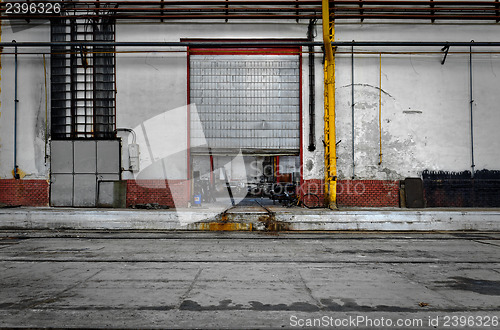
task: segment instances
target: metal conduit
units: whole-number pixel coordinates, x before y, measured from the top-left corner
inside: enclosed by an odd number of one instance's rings
[[[17,134],[18,102],[19,102],[18,97],[18,64],[17,47],[13,46],[15,47],[14,73],[15,79],[14,85],[15,83],[14,90],[15,88],[14,97],[14,166],[13,173],[14,179],[21,179],[18,173],[17,156]],[[17,41],[13,40],[12,43],[15,45]]]
[[[382,54],[379,54],[379,111],[378,115],[379,127],[379,161],[378,165],[380,166],[382,163],[382,155],[383,157],[382,150]]]
[[[56,47],[67,46],[80,47],[84,45],[88,47],[90,46],[99,47],[245,47],[249,47],[253,46],[258,47],[278,47],[301,46],[322,46],[323,42],[315,42],[296,40],[298,41],[265,41],[251,40],[253,41],[201,42],[106,42],[19,42],[15,43],[11,42],[0,42],[0,47],[16,47],[20,48],[27,47]],[[394,47],[441,47],[445,46],[462,47],[469,47],[472,45],[475,47],[500,47],[500,42],[451,42],[445,41],[441,42],[413,41],[333,41],[332,47]]]
[[[471,178],[474,178],[475,172],[474,147],[474,124],[473,119],[474,121],[473,112],[473,105],[474,101],[473,96],[473,72],[472,49],[472,43],[474,43],[474,39],[473,41],[472,39],[470,47],[469,60],[469,75],[470,83],[469,81],[470,87],[470,128],[471,150]]]
[[[351,135],[352,141],[351,139],[352,165],[352,178],[354,181],[355,175],[355,121],[354,123],[355,117],[355,105],[354,82],[355,78],[354,75],[355,71],[354,64],[354,46],[351,46]]]
[[[315,137],[315,61],[314,46],[308,46],[309,74],[309,143],[308,150],[311,152],[316,150]],[[310,41],[314,40],[314,32],[315,20],[311,20],[308,29],[308,38]]]

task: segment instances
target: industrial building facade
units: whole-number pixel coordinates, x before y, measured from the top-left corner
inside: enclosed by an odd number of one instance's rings
[[[499,1],[318,1],[310,0],[282,1],[62,1],[3,1],[1,19],[0,202],[9,205],[80,207],[112,206],[119,207],[151,203],[173,207],[184,207],[224,195],[229,187],[232,195],[270,197],[276,190],[293,188],[299,195],[311,193],[321,197],[322,207],[363,207],[437,206],[500,206],[500,121],[499,100],[500,70]]]

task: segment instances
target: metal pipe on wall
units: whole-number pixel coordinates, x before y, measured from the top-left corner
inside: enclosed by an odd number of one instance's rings
[[[315,42],[298,40],[294,41],[266,41],[252,40],[250,41],[223,41],[219,42],[209,41],[154,42],[105,42],[101,41],[97,42],[23,42],[16,43],[12,42],[0,42],[0,47],[57,47],[66,46],[81,47],[83,43],[86,47],[185,47],[243,47],[247,46],[274,47],[303,46],[316,46],[320,47],[324,45],[322,42]],[[452,42],[444,41],[438,42],[434,41],[430,42],[424,41],[331,41],[332,47],[349,47],[354,46],[359,47],[363,46],[370,47],[441,47],[445,46],[462,47],[467,47],[471,46],[472,42]],[[473,42],[474,47],[500,47],[500,42]]]
[[[382,165],[382,112],[382,54],[379,54],[379,71],[380,69],[379,76],[379,161],[378,165]]]
[[[43,54],[43,58],[44,76],[44,81],[45,101],[45,131],[44,138],[45,142],[44,149],[44,156],[45,164],[47,164],[48,156],[47,150],[48,144],[48,97],[47,78],[46,61],[45,54]]]
[[[14,179],[20,179],[20,176],[17,171],[18,170],[17,161],[17,114],[18,108],[17,106],[19,101],[18,100],[18,53],[17,55],[18,49],[16,45],[14,48],[15,52],[14,65],[15,90],[14,95],[14,167],[13,171]],[[16,44],[16,40],[13,40],[12,43]]]
[[[314,46],[310,45],[308,48],[309,70],[309,143],[308,150],[311,152],[316,149],[315,140],[315,65],[314,50]],[[314,41],[314,27],[317,20],[311,20],[309,24],[308,31],[308,41]]]
[[[354,156],[355,148],[355,138],[354,133],[355,127],[354,129],[355,124],[354,119],[355,121],[354,106],[355,108],[354,102],[355,98],[354,91],[354,57],[354,46],[351,46],[351,126],[352,148],[352,179],[356,178],[355,177],[355,154]]]
[[[473,96],[473,73],[472,50],[472,43],[470,47],[469,59],[469,63],[470,97],[470,127],[471,149],[471,178],[474,178],[475,172],[474,148],[474,136],[473,113],[473,101],[474,103]],[[475,42],[471,39],[471,43]]]

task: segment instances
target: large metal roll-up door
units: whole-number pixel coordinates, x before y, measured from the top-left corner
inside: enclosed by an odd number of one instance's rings
[[[212,153],[229,153],[241,150],[245,153],[258,154],[281,154],[298,155],[300,150],[300,66],[299,55],[191,55],[189,72],[190,82],[190,103],[197,105],[191,108],[191,146],[197,146],[203,144],[205,140]],[[199,118],[201,125],[192,123]],[[196,153],[199,149],[193,148],[192,152]]]

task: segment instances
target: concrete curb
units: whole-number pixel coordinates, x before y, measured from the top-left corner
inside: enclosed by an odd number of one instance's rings
[[[0,229],[20,229],[43,230],[47,229],[52,230],[64,229],[85,230],[171,230],[182,229],[178,213],[173,210],[142,210],[98,209],[62,209],[40,208],[17,208],[15,209],[0,209]],[[214,219],[218,213],[208,212],[202,214],[194,211],[182,211],[183,217],[195,221],[207,220]]]
[[[396,210],[392,209],[348,210],[333,211],[327,210],[298,210],[277,211],[272,221],[285,224],[284,228],[291,230],[363,230],[386,231],[432,231],[455,230],[500,231],[500,209],[476,210]],[[220,222],[220,210],[195,210],[191,209],[175,210],[141,210],[119,209],[78,209],[32,208],[2,208],[0,212],[0,229],[51,230],[204,230],[217,227],[207,226],[207,223]],[[242,216],[240,213],[237,221],[229,219],[228,223],[244,223],[253,225],[237,226],[228,226],[220,228],[241,228],[241,230],[261,230],[265,228],[262,223],[262,212],[254,213],[250,212]]]
[[[496,231],[500,231],[500,210],[496,211],[383,211],[340,211],[326,215],[286,215],[284,214],[279,217],[280,221],[290,222],[292,230],[358,230],[403,231],[426,231],[459,230]]]

